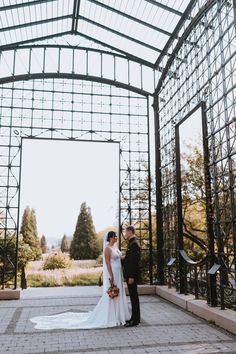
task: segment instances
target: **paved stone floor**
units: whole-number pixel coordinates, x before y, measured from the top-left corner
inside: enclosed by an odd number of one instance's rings
[[[54,330],[48,331],[36,330],[30,320],[33,316],[59,313],[67,311],[86,311],[93,308],[97,302],[101,293],[101,288],[95,287],[76,287],[77,288],[41,289],[28,289],[24,291],[21,300],[0,301],[0,353],[21,354],[35,353],[68,354],[84,353],[89,354],[115,354],[172,353],[180,354],[232,353],[236,353],[236,337],[192,315],[156,296],[141,296],[141,310],[142,320],[140,326],[129,328],[120,327],[111,329],[83,330]]]

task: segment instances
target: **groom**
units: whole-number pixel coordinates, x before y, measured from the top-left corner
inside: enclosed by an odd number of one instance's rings
[[[140,271],[139,269],[140,257],[140,248],[139,244],[135,235],[135,228],[132,226],[128,226],[125,230],[125,237],[128,242],[127,249],[125,257],[123,261],[124,269],[124,276],[126,280],[128,288],[131,301],[132,311],[132,315],[130,320],[126,322],[125,326],[128,327],[137,326],[140,322],[140,307],[138,294],[137,285],[138,280]]]

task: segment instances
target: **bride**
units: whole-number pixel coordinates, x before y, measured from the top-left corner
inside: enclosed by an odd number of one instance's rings
[[[115,231],[110,231],[103,237],[103,294],[95,308],[92,311],[84,313],[71,312],[67,312],[55,315],[45,316],[40,316],[31,318],[31,321],[36,324],[34,328],[41,329],[81,329],[104,328],[119,326],[125,324],[130,318],[126,296],[123,281],[123,277],[121,263],[121,253],[115,245],[117,238]],[[111,284],[115,284],[119,289],[119,295],[114,298],[110,298],[107,291]]]

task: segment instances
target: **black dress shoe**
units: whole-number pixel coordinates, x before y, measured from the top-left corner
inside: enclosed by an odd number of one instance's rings
[[[131,322],[133,320],[132,319],[124,321],[126,322],[126,324]]]
[[[130,321],[123,326],[128,327],[138,326],[139,324],[139,322],[136,322],[132,320]]]

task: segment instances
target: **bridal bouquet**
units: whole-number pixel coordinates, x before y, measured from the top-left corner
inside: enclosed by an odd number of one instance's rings
[[[119,288],[115,285],[114,284],[110,286],[107,291],[108,296],[113,299],[114,298],[118,296],[119,294]]]

